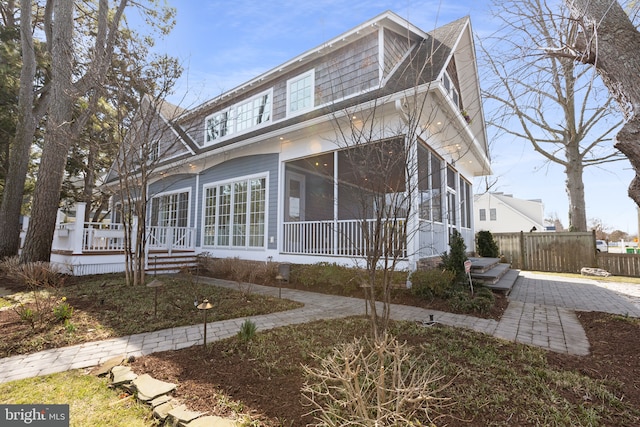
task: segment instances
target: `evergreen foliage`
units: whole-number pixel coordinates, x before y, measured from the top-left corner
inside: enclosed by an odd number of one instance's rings
[[[479,256],[484,257],[489,257],[496,258],[500,257],[500,252],[497,244],[491,232],[486,230],[482,230],[484,231],[479,231],[476,235],[476,247]]]
[[[457,282],[465,280],[466,276],[464,265],[464,263],[468,258],[466,254],[466,245],[460,233],[455,228],[450,235],[450,251],[441,255],[442,260],[441,265],[444,269],[455,273]]]

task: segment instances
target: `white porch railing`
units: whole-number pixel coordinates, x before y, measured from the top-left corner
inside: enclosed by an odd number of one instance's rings
[[[124,251],[125,246],[124,237],[124,229],[122,224],[84,223],[83,234],[83,252],[104,251]]]
[[[52,245],[52,250],[69,251],[75,254],[102,252],[125,252],[125,239],[123,224],[84,223],[79,230],[76,223],[64,223],[57,226]],[[154,250],[191,250],[195,249],[195,229],[184,227],[147,227],[148,242],[147,247]]]
[[[172,250],[191,250],[195,248],[195,228],[187,227],[166,227],[154,226],[147,228],[147,237],[148,235],[147,246],[150,249],[167,249],[170,254]]]
[[[365,220],[365,227],[362,220],[357,220],[287,222],[283,223],[284,235],[283,252],[291,254],[314,255],[331,255],[355,257],[365,256],[365,251],[375,230],[376,219]],[[404,220],[394,222],[388,221],[382,229],[381,241],[390,242],[397,254],[404,259],[407,255],[406,239],[403,232]]]

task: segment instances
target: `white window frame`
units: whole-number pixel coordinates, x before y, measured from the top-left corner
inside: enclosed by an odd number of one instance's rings
[[[486,209],[482,208],[480,209],[479,210],[479,221],[485,221],[487,220]]]
[[[204,144],[207,145],[213,144],[225,138],[234,133],[234,118],[232,114],[232,108],[222,110],[218,111],[206,117],[204,121]],[[215,137],[210,138],[209,131],[209,121],[214,120],[217,116],[221,116],[226,114],[226,121],[227,125],[225,134]],[[218,124],[222,123],[222,120]]]
[[[157,138],[150,143],[150,145],[149,160],[152,162],[157,161],[160,157],[160,142]]]
[[[232,249],[253,249],[255,250],[266,249],[267,243],[268,209],[269,187],[269,173],[258,174],[236,177],[232,179],[210,183],[203,186],[202,207],[202,246],[207,248]],[[259,179],[264,179],[264,209],[263,214],[264,220],[262,229],[263,233],[261,245],[255,246],[250,244],[252,237],[251,231],[252,226],[256,224],[251,222],[251,218],[254,213],[251,209],[252,202],[250,185],[247,186],[246,210],[243,215],[246,215],[246,221],[242,224],[244,228],[244,245],[234,245],[234,236],[235,226],[234,222],[236,201],[233,196],[235,192],[234,185],[241,182],[248,182]],[[219,202],[220,192],[219,188],[229,184],[232,188],[232,194],[229,204],[229,210],[228,214],[229,222],[229,234],[225,237],[229,240],[228,244],[219,244],[219,230],[220,208]],[[215,219],[213,224],[207,224],[207,193],[211,188],[216,188],[216,201],[214,205],[215,211],[212,217]],[[213,227],[213,244],[206,243],[206,232],[209,227]]]
[[[455,86],[452,80],[446,71],[444,71],[442,79],[443,87],[445,91],[449,96],[453,103],[457,108],[461,108],[460,97],[458,91]]]
[[[271,122],[273,113],[273,90],[270,89],[257,95],[238,103],[239,104],[234,105],[233,110],[235,110],[234,120],[235,132],[238,133],[242,133],[266,124],[267,123]],[[250,105],[248,111],[251,113],[248,119],[249,125],[245,127],[241,128],[240,123],[241,114],[239,109],[247,105]],[[259,117],[256,113],[256,108],[262,105],[268,105],[268,117],[259,122],[256,122],[257,117]],[[266,96],[268,100],[266,104],[256,103],[258,101],[264,98]]]
[[[490,221],[496,221],[497,219],[497,212],[496,208],[491,208],[489,209],[490,217]]]
[[[286,102],[287,116],[291,117],[297,115],[302,114],[315,108],[315,71],[316,70],[312,69],[306,72],[288,80],[287,81]],[[292,110],[293,105],[292,100],[292,86],[301,81],[310,77],[311,81],[310,88],[311,92],[309,96],[310,96],[310,105],[303,108],[296,108],[296,110]]]
[[[272,122],[273,118],[273,89],[271,88],[258,94],[243,100],[225,109],[217,111],[207,116],[204,121],[204,145],[210,145],[215,144],[233,135],[245,133],[265,125]],[[226,113],[226,120],[227,124],[226,133],[215,138],[209,139],[209,121]],[[267,118],[262,117],[260,122],[255,121],[262,116],[257,113],[261,105],[268,106],[263,110],[267,112]],[[247,112],[249,113],[247,120],[248,124],[244,127],[240,126],[240,118]],[[263,104],[255,102],[264,98],[267,97],[267,103]],[[247,110],[241,113],[240,108],[248,106]]]
[[[149,208],[148,215],[149,225],[153,227],[164,227],[166,226],[155,224],[157,225],[152,225],[153,211],[153,200],[157,198],[165,197],[174,195],[178,195],[183,193],[187,193],[187,217],[186,226],[187,228],[191,227],[191,220],[192,222],[191,214],[192,192],[192,187],[185,187],[179,189],[163,192],[153,195],[149,201]],[[158,222],[160,218],[160,211],[159,209],[158,218]],[[176,221],[180,218],[176,215]],[[178,201],[179,204],[179,198]]]

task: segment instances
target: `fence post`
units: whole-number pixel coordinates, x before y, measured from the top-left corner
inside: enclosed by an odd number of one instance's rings
[[[526,260],[525,251],[525,243],[524,239],[525,239],[523,230],[520,233],[520,261],[521,269],[526,270],[527,270],[527,266],[525,264]]]

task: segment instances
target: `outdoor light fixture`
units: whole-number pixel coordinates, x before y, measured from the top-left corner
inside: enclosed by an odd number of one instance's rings
[[[366,281],[364,281],[360,286],[364,291],[365,311],[365,315],[368,316],[368,307],[369,293],[372,289],[371,285]]]
[[[207,300],[209,299],[204,299],[202,303],[198,305],[197,304],[197,309],[200,310],[204,311],[204,348],[206,351],[207,337],[207,311],[212,308],[213,308],[213,305]]]
[[[157,256],[155,256],[154,259],[154,280],[147,284],[146,286],[154,289],[154,317],[157,317],[157,300],[158,292],[159,288],[164,287],[164,283],[161,281],[155,278],[155,277],[157,273]]]
[[[154,280],[147,284],[146,286],[154,289],[154,317],[157,317],[157,300],[158,292],[159,288],[164,287],[164,283],[158,279],[154,279]]]
[[[279,274],[275,277],[279,284],[279,297],[281,300],[281,296],[282,282],[284,279],[284,277],[280,274]]]

